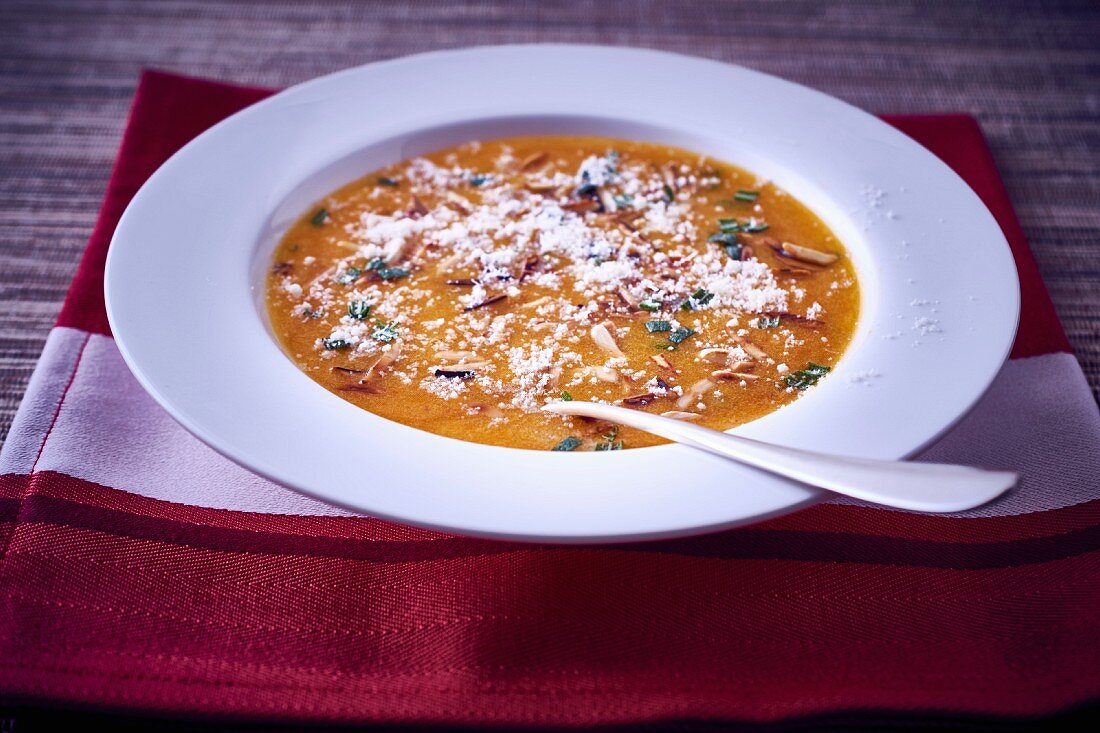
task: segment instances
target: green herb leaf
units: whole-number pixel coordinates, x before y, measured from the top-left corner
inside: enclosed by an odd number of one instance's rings
[[[409,271],[402,268],[381,268],[376,270],[376,274],[383,280],[390,281],[406,277],[410,274]]]
[[[567,391],[561,391],[561,397],[562,401],[573,401],[573,396]]]
[[[757,318],[757,328],[764,329],[777,328],[780,324],[780,318],[779,314],[774,316],[761,316]]]
[[[360,269],[356,267],[349,267],[337,278],[337,282],[341,284],[348,285],[352,284],[360,277],[361,273]]]
[[[638,307],[643,310],[650,312],[655,312],[659,310],[661,306],[660,302],[650,299],[648,299],[639,303]]]
[[[671,331],[672,327],[670,322],[666,320],[651,320],[644,323],[648,333],[667,332]]]
[[[369,271],[373,271],[378,270],[384,268],[385,264],[384,259],[380,257],[376,257],[368,262],[364,268]]]
[[[613,197],[616,208],[621,209],[629,208],[633,203],[633,196],[625,194],[623,195],[617,195]]]
[[[714,293],[708,291],[704,288],[699,288],[692,294],[691,299],[695,304],[702,305],[708,304],[714,297]]]
[[[817,384],[820,378],[832,370],[830,367],[809,362],[806,369],[796,371],[784,377],[783,381],[789,387],[803,391]]]
[[[623,450],[623,442],[615,440],[618,436],[619,430],[619,426],[612,426],[607,433],[603,435],[604,442],[598,443],[594,446],[594,451],[602,451]]]
[[[709,235],[707,242],[718,244],[725,246],[738,244],[737,236],[731,232],[722,232]]]
[[[694,330],[686,327],[679,327],[669,335],[669,340],[673,345],[678,345],[696,333]]]
[[[311,226],[320,227],[330,216],[329,212],[324,208],[319,208],[310,219]]]
[[[491,176],[487,174],[471,174],[468,179],[468,182],[475,187],[479,187],[490,180]]]
[[[742,202],[755,202],[759,196],[759,192],[750,190],[739,190],[733,196],[734,200]]]
[[[335,338],[323,338],[322,343],[325,349],[332,350],[337,350],[346,348],[350,346],[349,342],[343,339]]]
[[[348,312],[349,316],[357,320],[363,320],[371,313],[371,304],[364,300],[354,300],[348,303]]]
[[[667,203],[671,203],[674,199],[674,191],[669,185],[665,184],[662,190],[663,190],[664,198]]]
[[[740,244],[733,244],[731,245],[725,245],[724,249],[730,258],[736,260],[741,260],[743,253],[743,246]]]
[[[749,233],[756,233],[765,231],[770,227],[767,223],[756,221],[755,219],[741,226],[743,231]]]
[[[376,182],[380,185],[392,187],[396,187],[399,185],[398,181],[392,178],[386,177],[379,177]]]
[[[314,319],[319,318],[323,316],[323,311],[319,309],[317,310],[305,310],[302,314],[304,318],[309,319]]]
[[[558,443],[555,447],[550,450],[554,451],[573,451],[582,444],[582,441],[572,436],[569,436]]]
[[[737,232],[740,228],[740,226],[736,219],[730,218],[719,218],[718,222],[721,232],[726,233],[730,233]]]
[[[392,342],[399,335],[394,322],[384,323],[378,321],[377,326],[373,331],[371,336],[374,340],[382,342]]]

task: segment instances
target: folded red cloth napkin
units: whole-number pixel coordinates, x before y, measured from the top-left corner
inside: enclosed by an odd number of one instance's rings
[[[278,720],[568,726],[677,720],[746,721],[835,720],[839,715],[1024,717],[1050,715],[1095,699],[1100,687],[1100,416],[1069,348],[975,121],[961,116],[887,118],[963,174],[995,214],[1011,242],[1023,283],[1023,319],[1012,359],[978,408],[924,457],[1021,470],[1021,489],[989,507],[959,516],[928,516],[835,501],[750,527],[697,538],[591,548],[533,546],[451,536],[344,513],[253,477],[200,444],[163,413],[132,379],[111,340],[102,299],[103,266],[111,231],[136,188],[178,147],[213,123],[269,93],[150,72],[143,77],[99,222],[0,459],[0,699],[22,704]]]

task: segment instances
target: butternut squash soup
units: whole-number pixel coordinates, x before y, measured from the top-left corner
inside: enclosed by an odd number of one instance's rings
[[[398,163],[337,190],[301,216],[278,244],[266,289],[271,324],[285,351],[310,378],[345,399],[380,416],[441,435],[495,445],[548,450],[620,450],[665,442],[632,429],[541,413],[540,406],[558,399],[610,402],[726,430],[790,403],[825,378],[852,338],[860,304],[853,266],[840,242],[821,220],[790,195],[747,171],[697,153],[653,144],[582,137],[524,137],[469,144]]]

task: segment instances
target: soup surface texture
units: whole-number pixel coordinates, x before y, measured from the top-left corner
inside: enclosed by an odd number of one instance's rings
[[[556,399],[605,401],[725,429],[764,415],[796,399],[826,376],[852,338],[859,310],[859,293],[851,261],[831,231],[799,201],[749,172],[699,154],[657,145],[599,138],[527,137],[468,144],[398,163],[339,189],[306,212],[289,230],[276,249],[267,287],[269,317],[285,351],[308,376],[343,398],[380,416],[441,435],[496,445],[547,450],[613,450],[658,444],[663,440],[631,429],[542,413],[539,406]]]

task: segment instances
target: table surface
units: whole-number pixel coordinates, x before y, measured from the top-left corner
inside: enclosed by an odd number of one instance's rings
[[[425,50],[507,42],[583,42],[659,48],[737,63],[814,87],[876,113],[966,112],[976,116],[984,129],[1060,315],[1096,395],[1100,389],[1100,3],[978,2],[729,2],[617,1],[467,2],[427,0],[400,2],[199,2],[192,0],[61,2],[3,0],[0,13],[0,440],[6,432],[95,220],[140,69],[155,68],[244,83],[280,87],[340,68]]]

